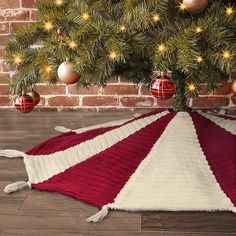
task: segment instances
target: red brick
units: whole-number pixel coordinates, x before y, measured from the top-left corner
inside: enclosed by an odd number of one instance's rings
[[[121,104],[124,106],[130,107],[141,106],[145,107],[154,105],[154,98],[148,97],[122,97],[121,100]]]
[[[70,85],[69,88],[69,93],[72,94],[97,94],[99,90],[97,86],[83,87],[85,88],[79,87],[76,85]]]
[[[0,20],[17,21],[20,20],[28,20],[30,19],[29,10],[17,9],[7,9],[3,11],[0,11]]]
[[[32,21],[36,21],[39,20],[38,13],[38,11],[36,10],[31,10],[30,18]]]
[[[4,57],[5,52],[3,47],[1,47],[0,50],[0,59],[3,59]]]
[[[231,83],[229,82],[223,82],[221,86],[222,87],[220,87],[214,91],[207,93],[206,88],[205,90],[205,85],[203,85],[201,86],[200,95],[206,95],[210,94],[215,95],[226,95],[230,94],[231,88]]]
[[[150,88],[143,85],[142,86],[140,92],[142,95],[151,95]]]
[[[229,99],[226,97],[218,97],[211,96],[207,97],[200,97],[193,99],[192,107],[202,107],[209,108],[224,107],[229,105]]]
[[[25,26],[27,26],[31,24],[32,23],[26,22],[11,22],[10,25],[10,32],[13,33],[19,29]]]
[[[9,95],[9,86],[7,85],[0,85],[0,95]]]
[[[11,70],[10,66],[9,66],[5,60],[0,60],[0,72],[7,72]]]
[[[20,0],[1,0],[0,3],[0,9],[4,9],[11,8],[11,9],[15,8],[19,8],[20,6]]]
[[[52,86],[44,85],[38,85],[33,88],[40,94],[43,95],[52,95],[65,94],[65,92],[66,90],[64,85],[55,85],[57,86],[50,85]]]
[[[235,71],[231,73],[231,79],[236,79],[236,71]]]
[[[102,94],[118,94],[122,95],[127,94],[138,94],[138,86],[136,85],[107,85],[106,87],[102,89]]]
[[[8,84],[9,75],[7,74],[0,74],[0,84]]]
[[[9,23],[0,23],[0,34],[5,34],[9,33]]]
[[[52,97],[48,99],[48,102],[49,106],[66,106],[64,107],[71,106],[77,106],[79,103],[79,98],[74,96],[74,97],[57,96],[56,97]]]
[[[36,107],[42,106],[45,105],[45,101],[46,101],[44,97],[41,96],[40,98],[40,102],[39,103]]]
[[[10,35],[11,34],[7,34],[5,35],[0,35],[0,46],[4,46],[7,41],[8,39],[9,41]]]
[[[37,7],[37,3],[41,0],[22,0],[22,7],[29,8],[36,8]]]
[[[165,108],[172,108],[173,107],[174,99],[172,98],[165,100],[158,100],[157,98],[157,103],[158,107]]]
[[[11,104],[11,99],[7,96],[0,96],[0,106],[10,106]]]
[[[87,96],[89,97],[84,97],[82,102],[83,104],[83,106],[117,106],[118,104],[118,98],[116,98],[112,96]]]
[[[236,104],[236,95],[232,97],[232,101],[235,106]]]

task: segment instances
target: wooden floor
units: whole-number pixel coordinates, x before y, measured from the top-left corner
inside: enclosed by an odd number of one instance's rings
[[[63,195],[55,193],[36,191],[38,190],[27,190],[9,195],[4,194],[2,190],[4,186],[14,181],[21,180],[27,180],[27,176],[23,164],[22,159],[8,159],[0,158],[0,236],[6,235],[10,236],[60,236],[64,235],[89,236],[93,236],[97,235],[102,236],[144,236],[163,235],[167,236],[206,235],[213,236],[236,235],[236,216],[231,213],[173,212],[130,213],[110,211],[106,219],[102,222],[98,224],[85,223],[85,218],[96,212],[97,208],[83,203]],[[70,128],[76,128],[128,117],[133,113],[129,112],[111,112],[103,113],[65,112],[61,113],[51,112],[35,112],[25,115],[15,112],[0,112],[0,148],[10,148],[22,150],[27,150],[44,139],[57,134],[54,130],[54,125],[63,125]]]

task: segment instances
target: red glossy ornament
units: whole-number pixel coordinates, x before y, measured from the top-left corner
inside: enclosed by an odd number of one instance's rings
[[[32,97],[34,102],[34,106],[36,106],[40,101],[40,97],[39,93],[32,89],[31,92],[27,93],[28,95]]]
[[[32,97],[26,94],[22,94],[21,96],[17,96],[14,103],[16,110],[17,110],[23,113],[28,113],[34,109],[34,101]]]
[[[163,75],[156,76],[152,81],[150,87],[151,92],[154,97],[160,100],[164,100],[169,99],[174,95],[175,91],[175,86],[173,82],[171,80],[169,76],[161,74]]]

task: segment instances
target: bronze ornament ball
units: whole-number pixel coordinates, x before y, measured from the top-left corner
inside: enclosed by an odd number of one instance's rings
[[[70,85],[68,84],[73,84],[77,82],[80,78],[80,75],[78,73],[74,72],[73,67],[74,67],[73,63],[66,59],[66,61],[60,64],[59,68],[58,66],[58,72],[57,70],[58,77],[61,82]]]
[[[236,79],[232,82],[231,89],[232,93],[236,96]]]
[[[39,93],[32,89],[31,92],[27,93],[28,95],[32,97],[34,102],[34,106],[36,106],[40,101],[40,97]]]
[[[183,0],[183,2],[182,2],[185,7],[185,8],[189,13],[194,14],[198,14],[205,10],[207,8],[208,4],[208,0]]]

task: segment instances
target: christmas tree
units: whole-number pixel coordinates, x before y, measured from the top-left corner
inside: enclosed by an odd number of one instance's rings
[[[167,71],[172,71],[172,79],[176,86],[175,103],[175,110],[180,111],[186,110],[187,104],[187,98],[197,96],[201,83],[205,84],[208,91],[216,89],[231,71],[236,69],[236,32],[235,1],[213,0],[200,0],[179,2],[175,0],[59,0],[53,1],[41,1],[38,5],[39,21],[20,29],[7,43],[5,48],[9,64],[17,70],[10,80],[12,93],[17,94],[28,90],[38,82],[57,83],[58,79],[57,72],[59,66],[67,57],[73,63],[74,69],[80,76],[78,86],[88,86],[92,85],[105,86],[108,80],[116,75],[136,83],[143,83],[148,86],[151,81],[150,75],[152,70]]]

